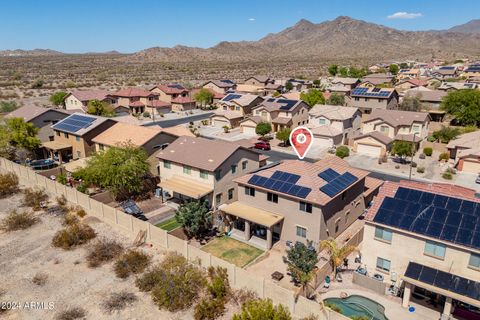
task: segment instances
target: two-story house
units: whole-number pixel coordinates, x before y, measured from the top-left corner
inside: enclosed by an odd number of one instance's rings
[[[382,156],[388,151],[392,141],[398,140],[415,142],[417,151],[419,143],[428,136],[428,127],[431,119],[428,113],[407,111],[377,109],[372,112],[367,120],[363,122],[362,131],[362,135],[358,136],[354,138],[354,150],[359,153],[375,156]]]
[[[431,71],[430,76],[438,78],[443,80],[447,79],[456,78],[458,69],[454,66],[442,66],[438,68]]]
[[[219,80],[213,80],[209,81],[202,86],[203,88],[210,89],[218,93],[222,94],[226,94],[230,91],[234,91],[235,90],[237,86],[235,82],[231,80],[226,79],[223,79]]]
[[[115,98],[111,96],[111,92],[104,90],[77,90],[69,92],[65,97],[64,100],[64,108],[67,110],[73,110],[87,112],[88,107],[88,103],[93,100],[96,100],[108,103],[114,106],[117,102]]]
[[[348,106],[357,108],[363,113],[368,114],[372,112],[372,110],[379,109],[393,109],[397,107],[398,103],[398,94],[396,90],[392,88],[366,87],[357,87],[351,91],[350,96],[346,101]]]
[[[446,145],[450,153],[450,158],[454,160],[457,170],[476,174],[480,173],[480,131],[476,131],[472,132],[463,134],[452,140]]]
[[[301,100],[291,100],[279,98],[280,99],[273,98],[269,98],[253,109],[252,111],[253,116],[262,121],[268,122],[272,124],[272,131],[276,132],[284,128],[292,128],[303,125],[306,125],[308,121],[308,116],[309,106]],[[253,124],[254,120],[250,121],[241,122],[241,127],[249,126],[253,128]]]
[[[166,106],[158,102],[158,94],[146,90],[142,88],[131,87],[118,90],[110,95],[117,101],[116,105],[119,107],[124,107],[129,109],[131,113],[136,114],[145,112],[149,108],[161,108]]]
[[[258,76],[253,76],[246,79],[244,82],[245,85],[255,86],[260,87],[264,87],[268,85],[270,83],[275,83],[274,79],[273,79],[268,76],[260,75],[256,75]]]
[[[353,89],[360,83],[360,80],[357,78],[339,77],[335,77],[330,81],[330,85],[326,88],[329,92],[334,92],[342,94],[347,94]]]
[[[253,108],[260,104],[264,100],[260,96],[251,94],[229,93],[214,105],[218,108],[210,118],[210,121],[213,126],[220,127],[228,126],[230,128],[234,128],[239,126],[241,120],[246,116],[251,114]]]
[[[207,201],[213,209],[224,203],[229,203],[237,200],[236,186],[233,180],[264,165],[264,156],[254,150],[248,149],[236,143],[218,140],[211,140],[203,138],[197,138],[182,136],[173,142],[166,148],[157,152],[158,164],[158,174],[160,178],[159,186],[162,190],[163,198],[174,198],[181,201],[200,200]]]
[[[196,108],[196,104],[194,100],[190,96],[189,90],[182,85],[178,84],[169,84],[165,85],[157,85],[151,88],[149,91],[155,94],[158,94],[159,98],[158,99],[166,103],[171,103],[171,111],[184,111],[191,110]]]
[[[407,79],[417,79],[419,78],[421,73],[420,71],[421,70],[416,68],[413,68],[409,69],[400,69],[396,76],[396,79],[399,81]]]
[[[331,156],[315,163],[296,160],[286,160],[260,169],[233,180],[238,184],[238,200],[220,207],[220,216],[225,224],[231,229],[231,236],[247,242],[253,241],[258,245],[262,243],[264,248],[270,249],[275,242],[279,241],[304,242],[311,240],[317,245],[322,240],[332,237],[337,237],[361,215],[365,208],[364,197],[365,179],[369,172],[351,167],[343,160]]]
[[[480,237],[479,220],[480,204],[474,190],[449,184],[435,183],[425,183],[404,181],[397,183],[388,181],[384,183],[365,217],[364,235],[361,251],[362,261],[370,274],[377,273],[382,274],[386,282],[403,292],[403,307],[408,308],[411,301],[417,302],[427,298],[434,304],[442,305],[441,319],[451,319],[452,305],[458,308],[480,307]]]
[[[58,157],[58,161],[61,163],[71,159],[78,159],[88,157],[96,151],[95,144],[92,139],[112,126],[117,122],[112,119],[98,116],[88,115],[80,113],[75,113],[59,121],[51,127],[54,132],[54,141],[43,142],[42,146],[49,152],[52,159]]]
[[[373,87],[381,85],[386,86],[392,86],[395,79],[395,76],[389,73],[375,73],[364,76],[361,80],[361,82],[359,86],[366,87]]]
[[[361,113],[357,108],[331,105],[315,105],[309,112],[308,126],[314,135],[314,145],[329,147],[337,146],[346,143],[346,139],[353,137],[360,128],[361,118]]]

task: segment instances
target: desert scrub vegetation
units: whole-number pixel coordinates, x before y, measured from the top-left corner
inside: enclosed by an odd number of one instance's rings
[[[102,264],[107,263],[111,261],[118,256],[121,255],[124,249],[122,245],[114,240],[104,239],[100,239],[91,246],[88,251],[86,258],[89,268],[95,268],[101,266]]]
[[[214,320],[224,314],[225,310],[225,305],[231,297],[231,290],[229,284],[227,271],[225,268],[217,267],[215,268],[211,266],[208,269],[208,276],[207,293],[199,302],[195,307],[194,312],[194,316],[195,320]]]
[[[45,273],[41,272],[37,272],[32,279],[32,283],[36,284],[37,286],[41,286],[45,285],[48,279],[48,275]]]
[[[289,311],[285,306],[281,305],[274,306],[270,299],[258,299],[248,301],[242,306],[242,310],[238,313],[233,316],[232,320],[255,320],[260,319],[289,320],[293,319]]]
[[[19,190],[19,180],[17,175],[13,173],[6,173],[4,174],[0,174],[0,198],[3,198],[9,196],[18,192]]]
[[[140,274],[150,265],[151,259],[147,254],[142,251],[134,249],[130,249],[121,255],[115,263],[114,268],[115,273],[118,278],[124,279],[128,278],[132,274]]]
[[[41,209],[43,203],[44,203],[48,200],[48,196],[44,190],[39,188],[26,188],[24,191],[24,196],[22,202],[22,206],[30,207],[35,211],[37,211]]]
[[[65,228],[58,231],[54,236],[52,240],[53,246],[68,250],[80,245],[84,244],[88,242],[92,239],[96,237],[96,233],[89,225],[82,223],[77,223],[70,225]]]
[[[17,210],[13,210],[0,222],[0,229],[8,232],[13,231],[27,229],[35,224],[40,220],[31,212],[18,212]]]
[[[86,312],[83,308],[79,307],[71,307],[57,314],[56,318],[54,319],[59,320],[69,320],[84,319],[86,316]]]
[[[70,226],[76,224],[78,224],[80,221],[78,216],[70,212],[69,212],[63,215],[63,217],[62,226]]]
[[[112,293],[108,299],[103,302],[103,306],[104,310],[110,313],[116,311],[120,311],[124,309],[129,305],[133,304],[137,299],[136,295],[133,293],[126,291],[122,291],[117,293]]]

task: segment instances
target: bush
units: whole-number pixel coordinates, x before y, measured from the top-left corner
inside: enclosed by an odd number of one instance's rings
[[[71,213],[68,213],[64,215],[62,223],[63,226],[69,226],[74,225],[80,222],[78,216],[75,215]]]
[[[40,272],[37,272],[33,278],[32,277],[32,282],[37,285],[40,286],[42,286],[46,284],[48,277],[48,275],[44,273]]]
[[[421,166],[419,167],[417,167],[417,172],[420,173],[424,173],[425,171],[425,167]]]
[[[118,277],[123,279],[128,278],[132,274],[138,274],[143,272],[149,265],[151,261],[150,257],[142,251],[134,249],[131,249],[121,255],[115,263],[114,268],[115,273]]]
[[[336,304],[328,302],[325,302],[324,306],[336,312],[341,313],[341,310]]]
[[[204,296],[194,308],[194,320],[214,320],[223,315],[225,309],[225,302],[221,299],[212,299]]]
[[[453,177],[452,173],[446,171],[442,174],[442,178],[446,179],[447,180],[452,180],[453,178]]]
[[[230,293],[230,286],[228,280],[228,274],[225,268],[218,267],[214,267],[210,266],[208,269],[209,281],[207,288],[209,292],[214,299],[219,299],[219,298],[223,299],[227,297]]]
[[[68,181],[67,176],[65,173],[63,173],[59,174],[56,178],[56,181],[64,185],[66,185]]]
[[[57,320],[69,320],[82,319],[86,317],[86,312],[83,308],[77,307],[73,307],[59,313],[56,317]]]
[[[56,197],[56,201],[58,205],[58,206],[63,207],[65,207],[67,204],[67,200],[64,194],[60,195],[62,196]]]
[[[84,209],[80,208],[76,210],[76,214],[81,218],[85,217],[87,214]]]
[[[88,242],[92,239],[96,237],[96,233],[91,227],[85,224],[81,223],[77,223],[58,231],[53,237],[52,242],[53,246],[68,250],[76,246],[84,244]]]
[[[428,142],[435,142],[437,139],[433,136],[428,136],[427,139]]]
[[[29,212],[18,212],[15,210],[13,210],[2,220],[0,225],[0,229],[7,231],[6,232],[26,229],[36,224],[39,220],[33,213]]]
[[[3,197],[9,196],[18,192],[19,190],[19,182],[18,177],[16,174],[12,173],[6,173],[4,174],[0,174],[0,198],[5,198]]]
[[[94,268],[99,266],[112,260],[123,252],[124,249],[122,245],[117,242],[113,240],[102,239],[98,241],[89,248],[86,258],[89,267]]]
[[[82,183],[80,184],[76,187],[76,190],[80,192],[88,195],[88,188],[86,184]]]
[[[245,289],[240,289],[232,292],[232,297],[239,306],[241,306],[247,302],[252,300],[256,300],[259,299],[257,293],[251,290]]]
[[[417,167],[417,163],[413,161],[412,160],[411,165],[414,169],[415,168]]]
[[[342,158],[342,159],[349,156],[349,148],[346,146],[339,146],[336,150],[336,156]]]
[[[148,118],[152,117],[151,116],[150,112],[146,111],[144,112],[143,113],[143,117]]]
[[[40,210],[43,205],[45,205],[46,201],[48,200],[48,196],[44,190],[38,188],[34,189],[32,188],[28,188],[24,190],[24,197],[22,202],[22,206],[32,207],[33,210],[36,211]]]
[[[452,174],[456,174],[457,173],[456,170],[457,169],[451,168],[450,167],[448,168],[444,171]]]
[[[280,304],[275,307],[270,299],[263,299],[261,300],[255,300],[249,301],[242,306],[242,311],[239,313],[234,315],[232,319],[235,320],[255,320],[259,319],[290,320],[293,318],[287,308]]]
[[[446,160],[444,161],[448,161],[450,157],[449,153],[445,152],[443,154],[442,152],[439,156],[439,161]]]
[[[108,299],[103,303],[103,308],[108,312],[118,311],[122,310],[128,305],[130,305],[134,303],[137,299],[137,298],[134,293],[123,291],[121,292],[117,293],[112,293]]]
[[[426,157],[427,156],[423,153],[422,152],[419,156],[419,159],[425,159]]]
[[[423,153],[427,156],[431,156],[433,152],[433,149],[430,147],[426,147],[423,149]]]

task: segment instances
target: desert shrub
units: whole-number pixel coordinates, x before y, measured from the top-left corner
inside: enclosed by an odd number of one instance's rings
[[[63,216],[62,226],[70,226],[79,223],[79,217],[71,213],[68,213]]]
[[[76,214],[81,218],[85,217],[87,214],[84,209],[80,208],[76,209]]]
[[[81,319],[85,318],[86,314],[86,312],[83,308],[79,307],[72,307],[59,313],[56,317],[57,320],[70,320]]]
[[[419,167],[417,167],[417,173],[424,173],[425,171],[425,167],[421,166]]]
[[[65,173],[63,173],[59,174],[56,178],[56,181],[64,185],[66,185],[68,181],[67,176]]]
[[[397,164],[396,166],[395,164],[395,169],[399,169],[400,167],[401,166]]]
[[[114,270],[117,276],[118,277],[123,279],[127,278],[132,274],[138,274],[143,272],[147,268],[151,261],[151,259],[148,255],[143,252],[139,250],[131,249],[121,255],[114,265]]]
[[[446,179],[447,180],[452,180],[453,178],[453,177],[452,173],[446,171],[442,174],[442,178]]]
[[[228,281],[228,276],[227,271],[225,268],[209,266],[208,271],[208,276],[209,280],[207,286],[207,290],[210,296],[203,297],[195,307],[194,316],[196,320],[212,320],[217,318],[225,313],[225,305],[230,295],[230,287]]]
[[[427,156],[423,153],[422,152],[419,156],[419,159],[425,159],[426,157]]]
[[[412,160],[411,165],[414,169],[415,168],[419,165],[415,162],[413,161]]]
[[[76,187],[76,190],[80,192],[88,195],[88,188],[86,184],[82,183],[80,184]]]
[[[65,207],[67,204],[67,200],[65,196],[65,195],[61,194],[63,195],[56,197],[56,201],[58,205],[58,206]]]
[[[72,248],[86,243],[92,239],[95,238],[96,234],[94,230],[89,226],[85,224],[81,223],[77,223],[72,225],[68,226],[64,229],[58,231],[54,236],[52,240],[53,246],[68,250]]]
[[[319,320],[318,316],[314,315],[315,314],[310,314],[309,316],[301,318],[300,320]]]
[[[29,212],[17,212],[16,210],[12,210],[1,222],[0,225],[0,229],[7,231],[6,232],[26,229],[32,226],[40,220],[36,217],[35,217],[33,213]]]
[[[13,173],[6,173],[4,174],[0,174],[0,198],[6,197],[16,193],[19,191],[19,180],[17,175]]]
[[[431,156],[433,152],[433,149],[430,147],[426,147],[423,149],[423,153],[427,156]]]
[[[241,306],[247,302],[252,300],[256,300],[259,299],[257,293],[251,290],[246,289],[242,288],[243,289],[234,290],[232,293],[232,297],[235,302],[240,306]]]
[[[118,311],[122,310],[128,305],[130,305],[134,303],[137,299],[137,298],[134,293],[124,291],[117,293],[112,293],[108,299],[104,301],[103,306],[104,309],[108,312]]]
[[[451,173],[452,174],[456,174],[456,169],[452,168],[448,167],[450,168],[446,168],[445,172]]]
[[[22,206],[25,206],[30,207],[35,211],[37,211],[41,209],[42,205],[42,203],[44,203],[48,200],[48,196],[44,190],[43,189],[35,188],[36,189],[30,188],[26,188],[24,191],[24,197],[22,201]]]
[[[143,117],[148,118],[150,118],[151,117],[150,112],[146,111],[144,112],[143,113]]]
[[[346,146],[340,146],[336,149],[336,153],[335,151],[336,156],[342,158],[342,159],[349,156],[349,148]]]
[[[449,153],[445,152],[443,154],[442,152],[439,156],[439,161],[446,160],[444,161],[448,161],[448,160],[450,157]]]
[[[340,313],[341,311],[341,310],[336,304],[328,302],[325,302],[324,306],[336,312]]]
[[[433,136],[428,136],[427,139],[428,142],[435,142],[437,139]]]
[[[289,311],[285,306],[281,305],[274,306],[270,299],[263,299],[259,300],[253,300],[249,301],[242,306],[241,312],[234,315],[232,319],[235,320],[255,320],[259,319],[286,320],[291,320],[292,317]]]
[[[40,286],[42,286],[46,284],[48,277],[48,275],[44,273],[40,272],[37,272],[33,278],[32,277],[32,282],[37,285]]]
[[[91,246],[88,251],[86,258],[89,267],[93,268],[97,267],[114,259],[123,252],[123,246],[119,243],[113,240],[101,239]]]
[[[208,297],[203,297],[199,302],[194,309],[194,320],[213,320],[219,317],[224,314],[225,309],[225,305],[223,299],[211,299]]]
[[[209,266],[208,271],[209,283],[207,284],[207,288],[212,298],[219,299],[223,299],[227,297],[230,293],[230,286],[228,280],[228,274],[226,268],[216,267]]]

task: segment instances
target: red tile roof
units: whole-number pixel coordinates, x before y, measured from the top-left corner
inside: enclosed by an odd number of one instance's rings
[[[379,209],[385,197],[393,197],[400,186],[412,189],[420,190],[452,197],[465,199],[476,202],[480,202],[480,199],[475,196],[475,190],[456,185],[444,183],[427,183],[403,180],[398,183],[396,182],[386,181],[380,189],[378,196],[374,199],[373,204],[368,210],[368,211],[364,219],[372,221]]]
[[[170,103],[158,100],[150,100],[152,101],[148,101],[147,104],[148,107],[159,108],[170,107]]]
[[[188,97],[186,97],[179,96],[171,100],[171,103],[181,104],[185,104],[194,103],[195,101],[191,98],[187,96]]]
[[[71,95],[75,96],[78,100],[82,101],[99,100],[101,101],[107,98],[108,95],[110,95],[110,92],[106,90],[76,90],[69,93],[69,95]]]
[[[142,88],[132,87],[128,88],[125,88],[113,93],[112,96],[125,97],[146,97],[158,95],[159,94],[153,93]]]

